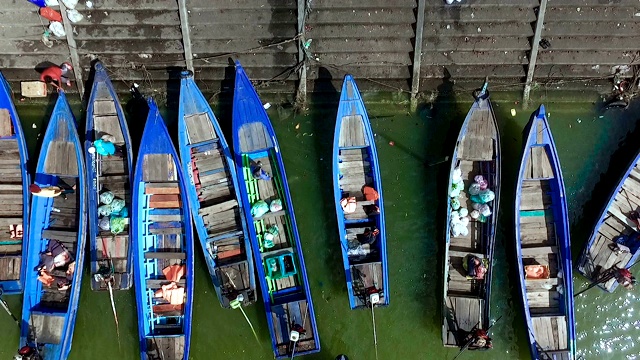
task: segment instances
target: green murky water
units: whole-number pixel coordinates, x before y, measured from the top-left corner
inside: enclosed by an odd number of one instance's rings
[[[445,349],[441,344],[441,325],[443,201],[446,193],[448,163],[440,163],[452,150],[458,130],[471,103],[471,97],[443,97],[411,114],[405,101],[398,104],[394,95],[366,97],[380,157],[388,225],[391,307],[375,310],[379,359],[453,359],[458,349]],[[375,359],[371,312],[349,310],[333,208],[330,160],[336,105],[325,99],[305,116],[294,115],[290,108],[273,106],[269,111],[280,142],[291,189],[311,285],[323,352],[307,358],[331,360],[339,353],[347,354],[352,360]],[[638,149],[638,104],[625,111],[613,110],[601,116],[593,102],[566,103],[549,101],[546,105],[559,153],[568,193],[574,260],[578,256],[610,191]],[[493,327],[494,351],[462,354],[458,359],[528,359],[529,354],[516,283],[513,256],[513,217],[511,213],[515,179],[520,157],[521,133],[533,108],[526,112],[512,101],[518,97],[498,92],[492,97],[500,126],[503,149],[503,187],[492,299],[492,319],[503,318]],[[272,355],[263,307],[258,305],[245,309],[259,336],[258,345],[240,312],[220,308],[210,283],[202,253],[199,249],[196,258],[196,288],[191,355],[192,359],[271,359]],[[586,359],[635,359],[640,357],[640,306],[636,305],[640,290],[610,294],[593,289],[576,299],[579,353]],[[92,293],[85,275],[70,359],[139,359],[134,290],[115,294],[121,333],[117,336],[107,293]],[[31,149],[35,149],[39,133],[44,131],[43,120],[52,106],[20,105],[19,109]],[[3,335],[0,339],[0,359],[10,359],[17,348],[19,332],[9,316],[0,311],[0,324]],[[20,317],[21,297],[6,297],[13,314]],[[229,128],[230,114],[228,107],[220,107],[220,117],[223,127]],[[574,274],[576,292],[586,287],[587,280]],[[130,119],[134,132],[142,127],[143,119]],[[518,111],[514,118],[510,113],[512,107]]]

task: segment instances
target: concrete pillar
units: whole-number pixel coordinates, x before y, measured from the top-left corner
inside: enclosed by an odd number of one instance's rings
[[[306,108],[307,88],[307,67],[304,49],[304,41],[306,40],[304,35],[305,31],[306,9],[306,0],[297,0],[297,9],[298,21],[297,19],[298,29],[297,33],[299,37],[297,41],[298,47],[298,62],[302,64],[299,69],[299,79],[298,88],[296,94],[296,106],[301,109]]]
[[[532,42],[526,81],[523,94],[523,108],[525,109],[528,107],[531,88],[531,84],[533,80],[534,74],[537,58],[540,40],[541,40],[541,34],[543,26],[545,13],[546,12],[547,0],[541,0],[540,6],[538,12],[535,33]]]
[[[188,17],[188,13],[186,4],[186,0],[178,0],[180,22],[181,24],[181,31],[183,40],[183,44],[185,60],[187,69],[193,72],[194,70],[193,61],[193,57],[191,44]]]
[[[84,94],[84,81],[83,70],[80,63],[79,56],[77,51],[77,47],[73,33],[73,28],[70,20],[67,15],[67,10],[63,2],[61,0],[59,4],[65,32],[71,60],[71,63],[74,69],[75,80],[80,99],[81,101]]]
[[[417,95],[419,91],[420,82],[421,64],[422,52],[423,36],[425,12],[425,0],[418,0],[415,38],[413,62],[412,67],[412,76],[411,99],[411,111],[415,111],[417,108]]]

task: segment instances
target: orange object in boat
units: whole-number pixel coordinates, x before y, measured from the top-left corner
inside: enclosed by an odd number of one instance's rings
[[[534,279],[532,280],[541,279],[548,279],[550,274],[549,275],[549,270],[548,266],[544,265],[528,265],[526,266],[525,267],[525,278],[528,279]]]
[[[168,281],[175,282],[179,282],[186,270],[186,267],[183,265],[172,265],[168,266],[163,269],[163,273]]]

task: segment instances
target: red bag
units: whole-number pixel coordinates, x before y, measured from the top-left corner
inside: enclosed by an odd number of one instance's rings
[[[364,196],[367,201],[374,201],[379,199],[379,195],[377,191],[373,188],[369,186],[365,185],[362,190]]]
[[[48,7],[41,7],[39,10],[39,14],[43,17],[50,21],[61,22],[63,21],[62,17],[60,13]]]

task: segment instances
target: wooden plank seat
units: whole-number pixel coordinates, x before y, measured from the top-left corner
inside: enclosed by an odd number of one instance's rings
[[[179,194],[159,194],[157,195],[155,194],[150,196],[149,207],[154,208],[181,208],[181,200]]]
[[[544,350],[560,350],[567,349],[567,324],[565,316],[544,316],[540,317],[533,317],[532,320],[533,332],[538,345]]]
[[[278,210],[280,211],[272,212],[268,212],[265,214],[259,217],[254,218],[253,220],[256,221],[263,220],[276,217],[283,216],[285,215],[285,211],[283,210]]]
[[[484,259],[486,256],[484,254],[478,253],[469,252],[461,251],[450,250],[449,253],[449,257],[459,257],[464,259],[465,257],[469,255],[479,257],[477,258]]]
[[[158,289],[162,287],[162,285],[167,285],[171,283],[172,282],[166,279],[148,279],[147,278],[146,283],[147,288],[152,289]],[[179,287],[185,287],[186,285],[186,279],[182,278],[176,283]]]
[[[77,232],[72,231],[54,230],[43,230],[42,237],[48,239],[53,240],[57,240],[63,242],[77,242]]]
[[[219,213],[231,209],[238,206],[238,201],[234,198],[229,200],[216,204],[201,208],[198,211],[200,215],[209,215]]]
[[[167,303],[163,304],[152,305],[154,306],[152,308],[154,313],[165,317],[176,316],[182,316],[184,309],[184,304],[178,305],[174,305]]]
[[[559,284],[559,278],[537,279],[530,279],[526,278],[525,281],[525,285],[528,292],[530,291],[533,292],[544,290],[551,290]]]
[[[547,308],[551,311],[557,311],[559,308],[561,297],[558,291],[552,290],[543,290],[539,291],[527,291],[527,301],[530,308]]]
[[[7,137],[13,135],[13,128],[10,113],[8,109],[4,108],[3,108],[1,109],[0,110],[0,137]]]
[[[199,113],[190,115],[183,117],[187,128],[187,133],[191,144],[194,144],[211,140],[217,138],[216,133],[213,128],[212,123],[207,113]]]
[[[525,257],[533,257],[541,255],[553,254],[557,254],[558,250],[557,246],[541,246],[539,247],[532,247],[522,248],[522,256]]]
[[[148,251],[150,252],[145,252],[144,255],[145,259],[175,259],[182,260],[186,259],[186,253],[182,252],[176,252],[152,251]]]
[[[180,194],[180,190],[178,182],[159,182],[155,183],[145,183],[145,194],[152,195],[152,194],[163,195],[173,195]]]

